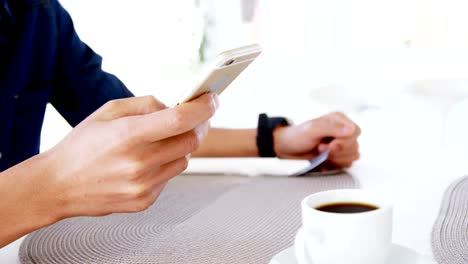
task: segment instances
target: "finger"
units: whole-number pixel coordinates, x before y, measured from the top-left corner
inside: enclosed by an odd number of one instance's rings
[[[126,197],[128,201],[137,200],[150,194],[156,186],[167,181],[183,172],[187,168],[189,160],[187,156],[172,161],[166,164],[159,166],[152,166],[154,167],[149,169],[142,176],[132,180],[129,184],[127,181],[123,187],[125,189],[124,193],[126,193],[125,197]]]
[[[358,153],[354,153],[346,156],[334,157],[330,157],[329,162],[330,162],[337,165],[345,167],[347,167],[351,166],[352,163],[360,158],[360,154]]]
[[[357,141],[343,141],[341,143],[345,144],[347,145],[338,147],[334,146],[330,146],[330,150],[331,148],[329,159],[341,165],[346,165],[353,161],[359,159],[359,145]]]
[[[359,151],[356,151],[352,152],[344,154],[329,156],[329,159],[332,160],[354,160],[358,159],[360,154]]]
[[[349,127],[353,127],[353,129],[356,125],[353,121],[344,114],[340,112],[334,112],[330,114],[328,115],[330,115],[334,118],[338,120],[344,125]]]
[[[334,115],[330,114],[332,115],[327,115],[314,120],[309,121],[303,124],[307,129],[309,134],[314,138],[325,138],[330,137],[337,138],[346,137],[352,135],[355,131],[355,126],[342,117],[338,115]]]
[[[162,182],[164,183],[159,183],[154,187],[150,193],[144,200],[147,200],[142,202],[145,204],[148,204],[148,208],[149,207],[155,203],[160,196],[164,189],[167,185],[168,182]]]
[[[324,143],[320,143],[322,144],[319,144],[318,149],[319,153],[321,153],[327,150],[328,148],[329,150],[329,144]]]
[[[330,160],[329,163],[334,165],[334,167],[343,168],[349,168],[353,165],[354,161],[355,160]]]
[[[336,153],[331,153],[329,157],[329,159],[345,159],[351,157],[355,157],[353,156],[359,155],[359,149],[357,148],[344,152]]]
[[[331,160],[327,161],[330,166],[337,168],[348,168],[352,166],[353,162],[348,160]]]
[[[188,155],[183,157],[172,161],[168,163],[161,166],[155,166],[155,170],[151,171],[144,177],[140,179],[144,186],[149,186],[148,191],[152,191],[150,190],[160,183],[169,181],[172,178],[182,173],[188,167],[189,159]]]
[[[144,96],[142,97],[136,97],[121,99],[113,100],[108,102],[88,117],[87,120],[107,121],[123,117],[128,116],[142,115],[158,111],[167,108],[164,104],[152,96]]]
[[[186,156],[195,151],[201,144],[205,138],[208,133],[209,129],[209,122],[207,121],[201,124],[194,129],[183,134],[172,137],[156,142],[151,143],[148,147],[144,148],[140,155],[139,160],[147,160],[147,164],[158,165],[169,163],[169,162]]]
[[[351,139],[347,139],[347,140],[340,139],[336,139],[331,142],[328,146],[329,149],[331,153],[335,153],[348,152],[357,148],[358,148],[359,145],[355,138]]]
[[[216,94],[210,93],[212,94],[205,94],[190,102],[171,108],[166,109],[146,115],[129,117],[125,118],[124,125],[128,127],[139,128],[131,130],[135,133],[132,136],[141,140],[152,142],[158,141],[164,139],[185,133],[193,129],[213,116],[219,105]]]
[[[342,130],[341,132],[344,134],[351,135],[355,132],[356,128],[356,124],[345,115],[343,113],[339,112],[335,112],[324,116],[322,120],[329,123],[333,125],[334,124],[338,126],[338,128],[341,128]]]
[[[341,133],[342,133],[342,137],[351,136],[356,132],[356,124],[344,115],[345,114],[339,113],[335,113],[331,115],[331,119],[333,120],[333,118],[338,125]]]
[[[163,182],[157,184],[150,189],[147,194],[137,199],[128,200],[123,202],[119,201],[111,204],[111,208],[115,208],[112,212],[120,212],[127,213],[138,212],[143,211],[150,207],[155,202],[162,192],[167,183],[168,182]]]

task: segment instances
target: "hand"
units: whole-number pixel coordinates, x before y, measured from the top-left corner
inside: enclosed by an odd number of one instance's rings
[[[359,145],[357,139],[361,132],[359,127],[342,113],[332,113],[306,122],[299,125],[280,127],[276,128],[273,134],[275,151],[280,158],[307,159],[311,159],[327,149],[330,150],[329,162],[341,167],[350,167],[354,161],[359,158]]]
[[[184,171],[187,167],[189,154],[196,150],[205,137],[209,128],[208,120],[212,117],[219,105],[215,94],[206,94],[192,101],[173,108],[168,108],[151,96],[116,100],[106,104],[81,123],[62,141],[46,154],[54,160],[53,174],[46,176],[50,189],[42,191],[50,195],[50,201],[60,200],[61,218],[75,216],[98,216],[118,212],[134,212],[143,210],[150,206],[158,197],[168,180]]]

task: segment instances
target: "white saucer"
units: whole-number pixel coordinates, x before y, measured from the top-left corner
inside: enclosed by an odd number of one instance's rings
[[[389,258],[386,264],[436,264],[436,262],[431,258],[427,256],[422,255],[415,251],[405,247],[393,243],[391,250]],[[295,257],[294,246],[286,249],[274,256],[270,263],[271,264],[298,264]]]

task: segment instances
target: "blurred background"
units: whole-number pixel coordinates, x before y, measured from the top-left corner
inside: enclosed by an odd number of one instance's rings
[[[349,115],[363,128],[362,145],[363,158],[377,166],[387,166],[389,161],[400,166],[407,164],[417,167],[448,162],[444,168],[457,173],[468,172],[464,160],[468,144],[465,136],[468,132],[468,78],[468,17],[464,12],[468,7],[468,2],[460,0],[229,0],[135,0],[130,2],[122,0],[61,0],[62,4],[71,14],[80,37],[104,58],[104,69],[116,75],[137,95],[153,94],[167,104],[183,90],[193,86],[200,70],[219,53],[227,49],[252,43],[260,43],[265,51],[221,96],[221,108],[211,124],[226,127],[256,127],[257,114],[264,111],[272,115],[284,115],[300,122],[331,111],[342,111]],[[41,148],[46,150],[55,144],[71,129],[53,108],[48,107]]]

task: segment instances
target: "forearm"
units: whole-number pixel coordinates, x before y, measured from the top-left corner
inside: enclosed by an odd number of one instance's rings
[[[192,154],[193,157],[258,157],[258,152],[256,142],[257,129],[233,129],[211,128],[206,139],[197,151]]]
[[[50,169],[50,164],[46,155],[38,155],[5,171],[0,174],[0,248],[31,232],[40,228],[51,224],[57,221],[56,201],[48,201],[47,190],[51,186],[44,186],[45,182],[41,180]]]

